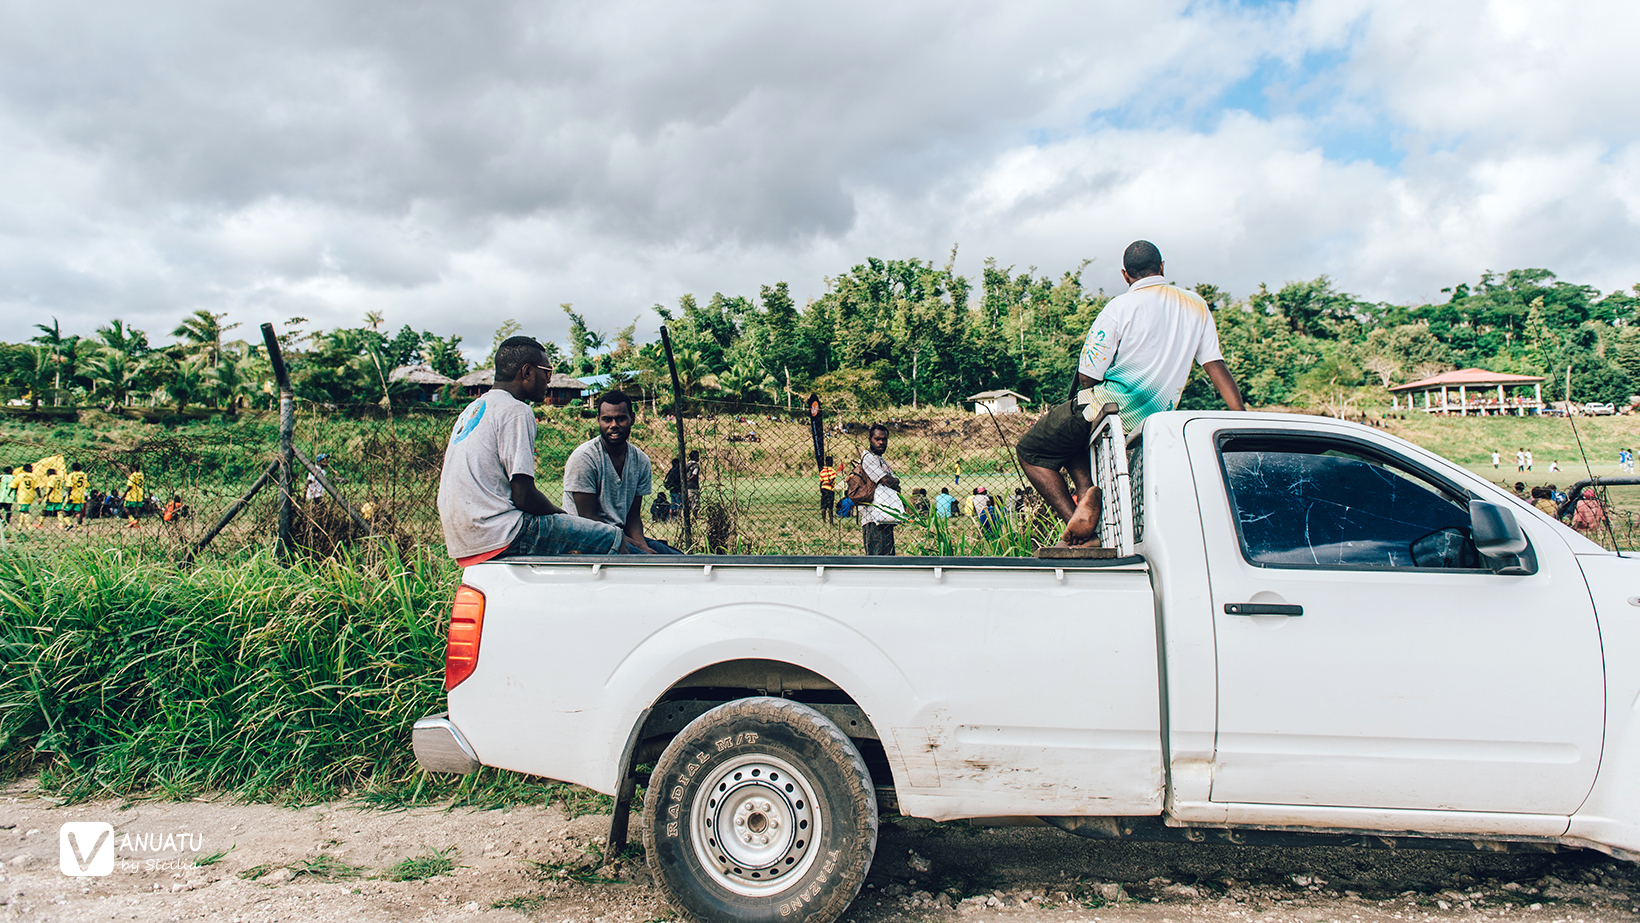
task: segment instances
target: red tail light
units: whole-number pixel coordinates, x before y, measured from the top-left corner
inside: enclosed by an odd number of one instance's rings
[[[447,641],[445,675],[445,688],[448,692],[469,677],[476,669],[482,632],[485,603],[485,596],[472,586],[462,585],[455,592]]]

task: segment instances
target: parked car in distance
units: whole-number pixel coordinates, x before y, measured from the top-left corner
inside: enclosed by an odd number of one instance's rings
[[[1615,405],[1612,403],[1588,402],[1583,405],[1583,413],[1586,415],[1615,415],[1617,411]]]

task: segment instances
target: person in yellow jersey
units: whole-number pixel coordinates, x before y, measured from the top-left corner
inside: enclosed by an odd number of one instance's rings
[[[13,486],[17,494],[17,512],[25,517],[31,516],[33,507],[38,503],[38,483],[34,474],[32,464],[25,464],[13,475]]]
[[[43,490],[45,494],[44,514],[52,514],[60,519],[62,507],[66,497],[66,480],[55,467],[47,470],[43,485]],[[35,519],[35,528],[44,528],[44,515],[37,515]]]
[[[835,488],[838,472],[833,457],[825,456],[825,465],[819,469],[819,483],[822,518],[824,522],[832,522],[835,508]]]
[[[145,498],[143,472],[139,469],[133,469],[128,475],[126,483],[126,489],[123,496],[125,514],[129,521],[129,527],[134,528],[138,527],[140,510]]]
[[[76,524],[83,525],[89,488],[89,479],[79,462],[72,464],[66,479],[68,494],[61,518],[69,518],[75,521],[65,525],[64,529],[72,529]]]

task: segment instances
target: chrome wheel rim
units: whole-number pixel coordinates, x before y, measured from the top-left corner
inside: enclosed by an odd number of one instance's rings
[[[766,895],[786,888],[802,876],[817,855],[811,844],[821,833],[819,815],[814,806],[814,787],[804,774],[785,761],[763,754],[747,754],[735,757],[713,771],[697,791],[691,809],[692,842],[701,865],[716,884],[744,896]]]

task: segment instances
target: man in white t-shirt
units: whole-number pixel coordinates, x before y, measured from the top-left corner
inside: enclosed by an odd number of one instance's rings
[[[906,516],[899,490],[901,485],[885,457],[889,434],[887,427],[880,423],[873,423],[868,434],[868,449],[862,453],[860,468],[864,476],[876,483],[872,503],[861,505],[862,536],[865,555],[895,555],[894,526]]]
[[[531,405],[542,400],[552,373],[541,345],[529,337],[512,337],[502,343],[496,353],[494,387],[469,405],[456,420],[445,452],[437,501],[448,552],[463,567],[502,556],[617,553],[622,547],[623,531],[615,526],[570,515],[547,499],[535,484],[534,442],[537,428]]]
[[[1092,482],[1088,445],[1091,430],[1106,404],[1116,404],[1125,432],[1135,432],[1148,414],[1175,409],[1194,363],[1200,363],[1225,404],[1232,410],[1245,410],[1238,387],[1224,363],[1213,318],[1205,302],[1197,294],[1165,283],[1162,257],[1153,243],[1142,240],[1130,244],[1124,253],[1122,275],[1130,290],[1107,303],[1090,328],[1080,357],[1073,398],[1048,410],[1018,442],[1017,450],[1024,473],[1055,513],[1068,522],[1062,544],[1082,544],[1095,537],[1101,499]],[[1060,472],[1069,471],[1081,503],[1074,502]]]

